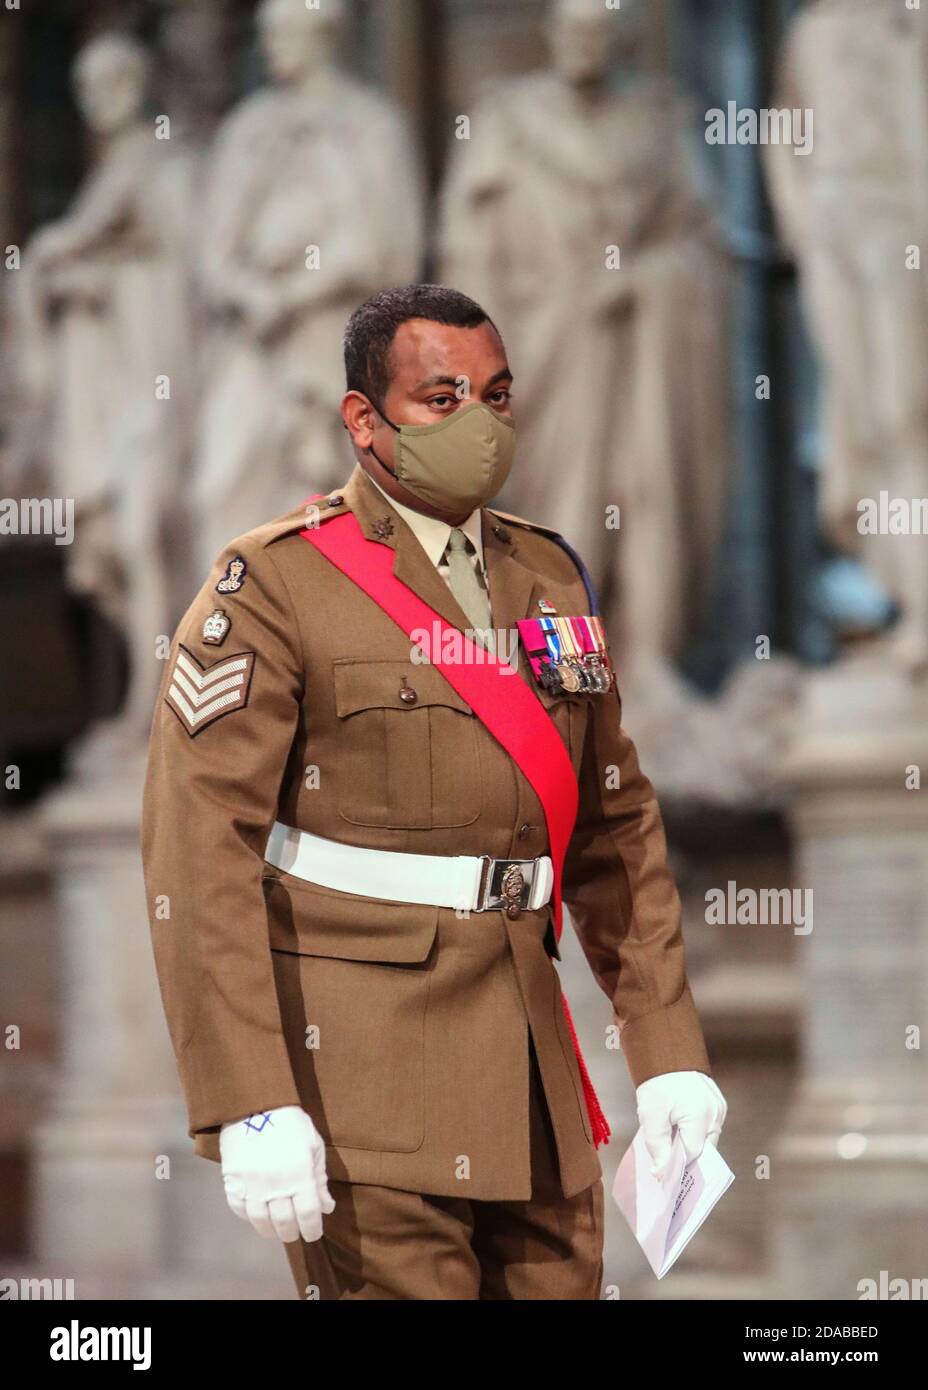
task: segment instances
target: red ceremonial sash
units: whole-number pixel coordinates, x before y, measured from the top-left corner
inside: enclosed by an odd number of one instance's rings
[[[547,712],[531,688],[514,669],[471,641],[393,574],[394,549],[366,539],[353,513],[345,512],[320,526],[302,530],[299,534],[363,590],[410,638],[415,629],[440,630],[443,648],[446,633],[453,633],[457,642],[464,642],[464,662],[447,662],[432,650],[428,657],[517,764],[537,794],[545,813],[554,872],[552,903],[557,941],[562,931],[561,885],[563,865],[578,810],[578,786],[571,759]],[[562,1000],[579,1067],[595,1147],[609,1139],[611,1133],[588,1074],[563,990]]]

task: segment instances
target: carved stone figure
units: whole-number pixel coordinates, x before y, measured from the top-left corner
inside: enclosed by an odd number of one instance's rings
[[[160,0],[161,12],[155,59],[154,81],[164,110],[170,113],[173,126],[191,146],[199,147],[212,136],[220,118],[234,97],[234,85],[238,75],[235,49],[237,0]]]
[[[171,629],[164,524],[178,482],[191,376],[184,241],[191,201],[190,168],[181,150],[157,136],[155,123],[143,116],[149,65],[145,51],[131,38],[108,33],[88,43],[77,57],[74,76],[78,105],[98,144],[98,160],[67,214],[40,229],[25,248],[19,298],[21,384],[29,427],[26,447],[16,462],[27,472],[39,467],[58,496],[75,499],[76,539],[68,559],[70,583],[92,595],[127,638],[132,676],[119,726],[129,745],[143,746],[161,671],[155,642]]]
[[[259,33],[273,84],[242,102],[219,130],[202,220],[201,283],[213,324],[203,375],[204,399],[196,453],[195,501],[200,515],[198,561],[204,571],[231,537],[290,507],[311,491],[326,491],[342,477],[347,458],[338,406],[344,389],[340,334],[355,305],[378,289],[418,277],[422,242],[422,199],[419,170],[407,123],[382,97],[337,69],[332,55],[342,16],[342,1],[324,0],[316,11],[297,0],[264,0],[258,11]]]
[[[887,0],[820,0],[795,20],[782,57],[777,106],[810,109],[814,115],[813,152],[798,157],[788,145],[766,147],[770,189],[783,238],[798,262],[805,311],[823,368],[821,514],[827,535],[840,549],[858,554],[899,603],[903,613],[887,644],[903,669],[911,672],[928,667],[928,537],[922,534],[860,533],[867,520],[860,503],[879,505],[881,491],[907,504],[928,494],[928,290],[921,261],[928,249],[928,46],[922,14]]]
[[[557,0],[548,25],[553,67],[500,85],[486,94],[471,114],[469,137],[455,144],[442,209],[442,278],[480,300],[502,330],[514,370],[521,452],[531,461],[503,501],[560,529],[583,555],[601,592],[613,641],[624,662],[679,654],[710,590],[722,510],[726,456],[720,258],[714,250],[706,210],[689,172],[682,101],[664,80],[632,77],[615,90],[607,80],[614,45],[621,47],[625,67],[641,44],[640,9],[609,11],[592,0]]]

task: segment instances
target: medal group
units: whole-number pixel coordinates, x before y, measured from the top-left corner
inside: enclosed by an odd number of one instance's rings
[[[555,694],[604,693],[611,689],[614,677],[606,648],[604,629],[599,616],[560,616],[550,613],[543,617],[520,620],[517,624],[536,680],[545,689]]]

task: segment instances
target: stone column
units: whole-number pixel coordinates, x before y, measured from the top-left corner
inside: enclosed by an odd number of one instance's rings
[[[796,887],[813,890],[813,932],[796,940],[805,986],[801,1078],[785,1129],[772,1159],[777,1200],[777,1272],[786,1298],[858,1299],[861,1278],[924,1278],[928,1228],[928,1039],[917,1045],[928,1024],[928,791],[912,784],[928,778],[928,690],[912,685],[879,655],[855,657],[810,677],[796,742],[785,770],[795,794]]]
[[[48,862],[52,863],[58,902],[61,1063],[49,1115],[34,1134],[34,1252],[38,1271],[76,1279],[76,1297],[171,1298],[296,1297],[280,1243],[265,1241],[226,1207],[220,1166],[194,1155],[157,983],[146,911],[139,849],[140,773],[132,766],[120,782],[110,775],[96,784],[79,781],[48,804],[45,814]]]

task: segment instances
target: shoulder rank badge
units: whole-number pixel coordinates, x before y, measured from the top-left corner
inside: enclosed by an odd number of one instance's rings
[[[224,610],[217,608],[205,619],[202,630],[202,639],[205,644],[216,645],[221,645],[231,628],[231,621]]]
[[[543,617],[517,620],[517,626],[536,681],[545,689],[555,694],[606,693],[613,687],[614,675],[606,647],[605,635],[601,619],[597,616]]]
[[[247,568],[245,560],[240,556],[235,556],[228,564],[224,574],[215,587],[217,592],[224,593],[234,593],[239,591],[244,585]]]
[[[247,705],[256,652],[243,652],[228,656],[209,666],[204,666],[183,645],[179,644],[165,701],[178,718],[188,734],[193,737],[220,718]]]

